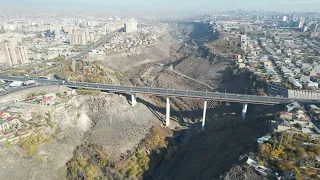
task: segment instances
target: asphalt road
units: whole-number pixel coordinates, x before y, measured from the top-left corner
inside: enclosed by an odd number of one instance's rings
[[[106,41],[107,41],[112,37],[115,35],[116,35],[117,32],[112,32],[114,33],[110,33],[106,35],[99,40],[97,41],[92,45],[80,53],[70,58],[67,59],[73,59],[77,60],[81,57],[87,55],[91,50],[95,49],[100,46],[106,43]]]
[[[71,88],[98,89],[104,91],[125,93],[130,94],[147,94],[160,96],[173,97],[179,97],[194,98],[210,100],[226,101],[231,102],[236,102],[254,104],[264,104],[268,105],[281,104],[285,104],[289,103],[293,101],[308,102],[315,102],[315,100],[303,99],[291,99],[280,97],[258,96],[253,95],[235,94],[224,93],[204,91],[175,90],[171,89],[154,88],[144,87],[120,86],[109,85],[92,83],[80,82],[65,82],[61,80],[55,80],[33,79],[42,85],[63,85]],[[0,79],[11,81],[25,81],[30,80],[29,78],[21,77],[4,76],[0,76]]]

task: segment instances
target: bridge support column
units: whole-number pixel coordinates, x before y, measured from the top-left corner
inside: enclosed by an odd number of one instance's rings
[[[204,104],[203,113],[202,126],[202,130],[204,130],[205,122],[206,114],[207,102],[205,99]]]
[[[137,104],[136,98],[136,94],[131,94],[131,105],[134,106]]]
[[[247,109],[248,104],[243,104],[242,115],[242,119],[245,119],[246,115]]]
[[[168,127],[170,124],[170,100],[168,96],[166,99],[166,126]]]

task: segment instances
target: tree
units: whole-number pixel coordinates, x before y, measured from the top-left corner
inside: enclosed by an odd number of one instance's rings
[[[320,145],[310,145],[309,147],[309,151],[314,153],[319,156],[320,154]]]
[[[9,140],[9,138],[7,138],[5,142],[5,146],[8,148],[13,148],[14,146]]]
[[[137,171],[135,167],[131,167],[128,171],[127,175],[128,173],[128,177],[135,177],[137,175]]]
[[[143,170],[147,170],[149,168],[148,164],[149,166],[149,162],[150,160],[146,153],[142,153],[140,152],[136,154],[138,164]]]
[[[301,157],[305,156],[306,153],[304,149],[305,148],[299,147],[296,149],[297,154]]]
[[[259,151],[260,155],[264,157],[265,158],[269,157],[271,153],[271,145],[267,143],[268,144],[260,144],[259,147]]]

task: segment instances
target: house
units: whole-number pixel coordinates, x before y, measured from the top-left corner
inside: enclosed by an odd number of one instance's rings
[[[284,112],[280,112],[280,119],[287,120],[292,120],[293,118],[293,114],[292,113]]]
[[[0,114],[0,118],[1,116],[4,120],[5,119],[11,116],[11,114],[10,113],[1,111]]]
[[[317,106],[313,104],[312,104],[308,106],[311,108],[309,109],[314,110],[318,110],[319,109],[318,106]]]
[[[309,87],[313,89],[317,89],[319,86],[319,84],[315,82],[310,82],[308,83],[308,87]]]
[[[295,109],[298,108],[300,108],[301,107],[299,103],[296,101],[292,103],[291,103],[286,106],[288,112],[290,112]]]
[[[311,77],[316,77],[317,76],[317,72],[311,71],[309,75]]]
[[[43,105],[50,105],[54,104],[53,97],[49,96],[51,97],[44,97],[40,100],[40,104]]]
[[[300,121],[305,121],[309,119],[303,114],[296,114],[296,118]]]
[[[28,102],[32,101],[36,98],[34,97],[29,97],[31,98],[26,98],[25,101]]]
[[[54,93],[50,93],[43,96],[46,97],[50,97],[52,99],[50,100],[55,100],[56,98],[56,94]]]
[[[245,64],[243,63],[239,63],[238,66],[239,64],[239,68],[245,68]]]
[[[262,137],[257,139],[257,143],[262,144],[265,142],[270,140],[271,136],[270,135],[266,135]]]
[[[291,127],[291,126],[289,122],[283,120],[279,125],[278,123],[278,127],[277,130],[280,131],[286,131],[292,128]]]
[[[306,76],[302,75],[300,78],[300,81],[304,83],[306,83],[310,81],[310,76]]]
[[[6,122],[4,120],[0,120],[0,131],[4,131],[10,128],[10,125]]]
[[[31,120],[33,118],[30,112],[22,112],[20,116],[20,118],[21,118],[27,121]]]

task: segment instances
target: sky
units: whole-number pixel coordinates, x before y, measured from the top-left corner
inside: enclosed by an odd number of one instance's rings
[[[0,0],[0,8],[12,10],[16,10],[16,9],[28,11],[63,10],[86,10],[90,11],[92,10],[132,13],[140,12],[141,13],[162,13],[173,12],[177,13],[194,12],[203,12],[205,13],[217,10],[244,9],[257,10],[278,11],[287,12],[297,11],[320,12],[320,0]]]

